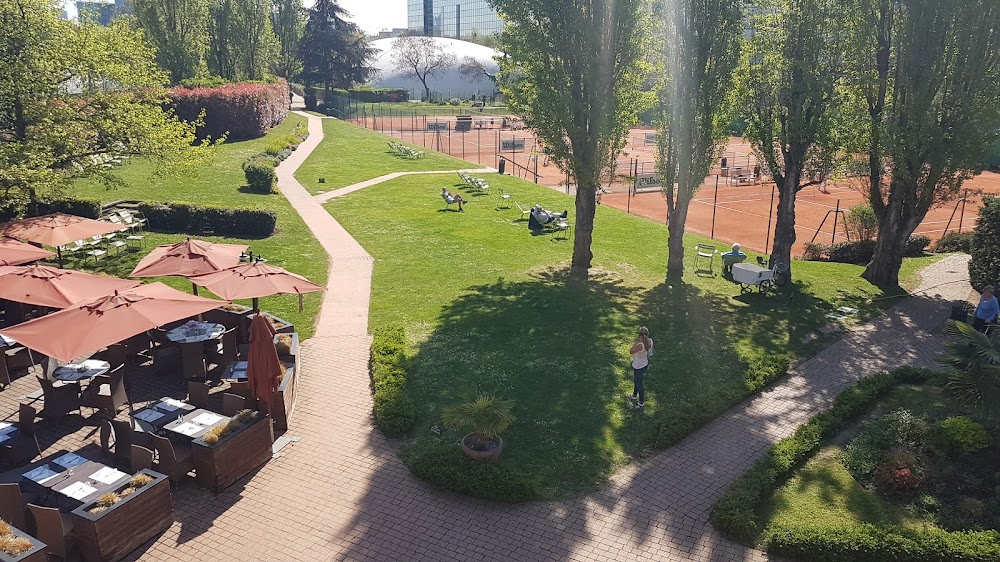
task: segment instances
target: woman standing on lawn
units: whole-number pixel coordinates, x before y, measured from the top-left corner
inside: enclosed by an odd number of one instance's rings
[[[630,350],[632,358],[632,365],[634,373],[634,386],[631,398],[633,403],[632,408],[643,408],[645,401],[645,393],[643,379],[649,364],[648,357],[653,351],[653,341],[649,336],[648,328],[644,326],[639,329],[637,338],[635,343]]]

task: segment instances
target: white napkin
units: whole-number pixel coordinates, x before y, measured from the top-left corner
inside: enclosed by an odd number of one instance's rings
[[[159,419],[165,416],[165,414],[158,412],[154,410],[145,410],[136,414],[135,417],[141,420],[146,422],[153,423]]]
[[[111,467],[104,467],[89,476],[89,478],[95,480],[104,484],[109,485],[128,475]]]
[[[210,426],[222,420],[224,417],[213,413],[206,412],[201,414],[194,418],[191,422],[203,426]]]
[[[172,429],[174,431],[182,434],[187,436],[191,436],[204,430],[204,428],[191,422],[186,422]]]
[[[156,407],[164,410],[171,411],[171,412],[186,406],[184,402],[173,399],[167,399],[160,402]]]
[[[60,491],[60,493],[75,499],[80,500],[98,490],[82,482],[77,482]]]

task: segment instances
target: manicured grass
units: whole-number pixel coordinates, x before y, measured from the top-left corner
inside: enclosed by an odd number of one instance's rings
[[[504,106],[478,107],[473,107],[470,101],[457,106],[435,104],[437,103],[407,101],[409,102],[398,102],[374,104],[375,111],[380,111],[387,115],[389,110],[407,115],[412,114],[434,116],[448,116],[464,114],[481,115],[510,115],[511,111]]]
[[[296,179],[313,194],[328,191],[395,172],[471,169],[479,166],[469,162],[407,143],[402,143],[424,152],[424,157],[416,159],[404,158],[393,154],[386,141],[400,142],[400,141],[346,122],[334,119],[323,119],[324,139],[296,173]],[[319,178],[325,178],[325,183],[319,183]]]
[[[329,263],[321,246],[285,198],[281,194],[259,195],[240,189],[246,184],[240,164],[248,157],[261,151],[269,138],[290,133],[298,122],[305,123],[305,118],[291,114],[286,120],[263,138],[249,141],[227,143],[219,147],[211,163],[193,177],[156,177],[151,161],[133,160],[115,171],[129,186],[110,189],[94,181],[82,180],[75,185],[72,195],[97,198],[106,202],[125,199],[148,201],[180,201],[198,204],[235,207],[264,206],[274,211],[278,216],[276,232],[267,239],[247,240],[210,236],[196,236],[207,241],[249,244],[252,251],[266,258],[268,262],[304,276],[320,284],[326,284]],[[304,295],[304,309],[299,313],[297,296],[281,295],[261,299],[261,308],[293,323],[304,339],[311,336],[322,298],[321,294]],[[157,244],[166,244],[185,239],[185,235],[146,232],[145,250],[110,257],[95,265],[94,261],[73,261],[71,265],[94,269],[124,277],[132,270],[141,257]],[[157,279],[182,290],[191,291],[191,284],[182,278],[170,277]]]
[[[691,256],[684,284],[665,285],[666,228],[662,225],[606,207],[598,207],[593,247],[595,265],[588,283],[571,282],[564,276],[572,253],[572,241],[531,235],[517,210],[495,210],[496,194],[482,195],[454,185],[458,178],[451,174],[402,177],[331,201],[329,211],[376,258],[370,319],[371,328],[402,322],[413,345],[407,387],[420,411],[412,437],[436,439],[427,428],[439,423],[442,407],[455,403],[470,386],[515,400],[518,420],[507,434],[501,466],[540,479],[543,497],[553,497],[591,488],[624,463],[675,442],[786,371],[787,364],[812,355],[837,336],[815,335],[829,321],[824,315],[839,306],[855,306],[866,317],[893,303],[860,278],[861,266],[795,261],[796,284],[775,295],[740,294],[738,287],[721,277],[717,259],[714,276],[694,275]],[[633,389],[627,351],[639,325],[647,325],[658,347],[646,380],[648,399],[645,411],[629,410],[625,397]],[[490,183],[513,193],[522,206],[538,203],[555,211],[573,210],[573,200],[564,194],[510,177],[489,174]],[[464,213],[445,211],[438,193],[443,182],[470,198]],[[705,239],[691,236],[687,248]]]

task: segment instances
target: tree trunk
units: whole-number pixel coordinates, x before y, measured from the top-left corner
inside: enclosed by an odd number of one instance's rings
[[[596,192],[599,181],[595,178],[589,182],[578,177],[577,181],[576,206],[576,218],[574,230],[574,244],[571,268],[574,274],[585,276],[590,267],[593,256],[591,249],[593,231],[596,208]]]
[[[885,292],[892,292],[899,289],[898,276],[904,254],[906,242],[920,221],[907,220],[908,213],[901,209],[902,205],[891,196],[889,202],[879,219],[878,235],[875,252],[871,261],[863,272],[862,277],[872,284]]]
[[[773,241],[773,246],[770,258],[771,267],[779,263],[791,264],[791,251],[796,240],[795,223],[795,201],[798,188],[798,173],[787,173],[782,184],[778,185],[779,197],[776,223]]]
[[[684,242],[683,238],[689,206],[688,200],[679,196],[674,209],[668,217],[668,252],[667,275],[668,279],[679,279],[683,276],[684,264]]]

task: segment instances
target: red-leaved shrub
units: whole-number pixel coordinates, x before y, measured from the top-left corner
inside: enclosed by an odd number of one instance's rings
[[[170,90],[169,97],[178,118],[187,121],[195,121],[204,108],[204,126],[198,127],[198,137],[218,139],[227,132],[231,140],[262,137],[267,130],[281,122],[287,116],[289,105],[289,91],[287,81],[281,79],[274,84],[248,83],[234,83],[212,88],[199,87],[193,88],[177,87]]]

